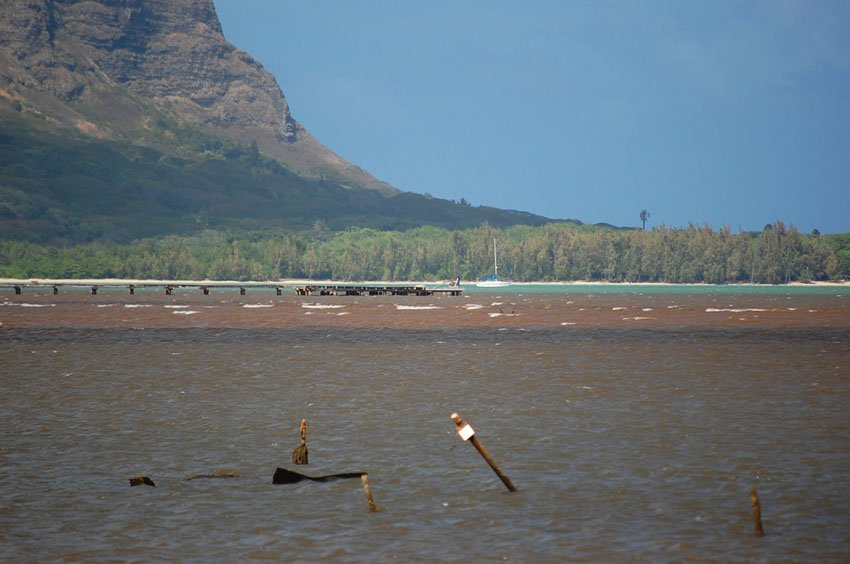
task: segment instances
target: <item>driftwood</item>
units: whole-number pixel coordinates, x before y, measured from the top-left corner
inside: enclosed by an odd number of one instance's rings
[[[292,484],[304,481],[328,482],[334,480],[359,478],[366,473],[360,472],[341,473],[322,476],[312,477],[289,470],[281,468],[277,468],[273,477],[273,484]]]
[[[356,472],[342,473],[313,477],[282,468],[277,468],[273,477],[273,484],[292,484],[307,481],[326,482],[343,479],[349,479],[360,478],[364,491],[366,495],[369,512],[376,512],[377,509],[374,503],[368,479],[368,474],[364,472]]]
[[[227,478],[237,478],[245,476],[242,473],[234,471],[220,470],[217,469],[212,472],[213,473],[207,474],[200,473],[191,475],[186,478],[187,481],[197,479],[204,479]]]
[[[148,476],[141,476],[128,479],[131,487],[143,485],[154,486],[155,488],[155,484]]]

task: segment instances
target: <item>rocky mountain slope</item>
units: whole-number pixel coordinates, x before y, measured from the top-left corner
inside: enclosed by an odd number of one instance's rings
[[[101,0],[97,1],[5,0],[0,6],[0,56],[5,82],[3,95],[14,97],[16,86],[22,95],[38,98],[49,106],[57,120],[96,136],[114,137],[131,130],[145,127],[149,112],[121,95],[120,88],[152,101],[190,123],[202,125],[227,138],[242,143],[256,142],[261,151],[310,176],[331,176],[366,187],[391,188],[339,157],[322,145],[292,117],[285,98],[274,77],[246,52],[239,50],[225,40],[212,0]],[[52,95],[57,100],[48,102],[34,90]],[[96,119],[86,119],[91,112]]]
[[[478,207],[401,192],[334,154],[295,120],[274,77],[249,55],[225,40],[212,0],[1,0],[0,5],[0,237],[53,241],[116,239],[189,231],[204,226],[235,228],[301,228],[319,221],[335,229],[355,225],[386,229],[431,224],[460,229],[486,222],[497,226],[544,223],[546,218],[524,213]]]

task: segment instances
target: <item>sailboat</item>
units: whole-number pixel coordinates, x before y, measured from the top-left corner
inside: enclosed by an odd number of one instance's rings
[[[503,280],[499,279],[498,274],[497,252],[496,247],[496,238],[493,239],[494,255],[494,274],[490,277],[481,278],[476,284],[477,287],[487,287],[492,288],[503,287],[507,287],[511,285],[511,280]]]

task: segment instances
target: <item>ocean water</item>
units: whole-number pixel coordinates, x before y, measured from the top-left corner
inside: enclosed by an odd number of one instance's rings
[[[155,290],[120,291],[0,294],[0,546],[5,561],[67,560],[296,561],[619,561],[623,560],[848,561],[850,554],[850,304],[843,288],[621,287],[517,287],[450,297],[299,297],[292,294],[178,291],[169,297]],[[278,466],[314,476],[343,472],[367,472],[378,512],[370,513],[359,480],[273,485],[271,477]],[[509,493],[472,446],[457,437],[452,413],[458,411],[519,490]],[[309,466],[291,464],[301,418],[308,421]],[[754,487],[760,496],[765,537],[754,537],[749,494]],[[236,471],[240,478],[186,480],[191,474]],[[129,487],[129,477],[148,475],[157,486]]]

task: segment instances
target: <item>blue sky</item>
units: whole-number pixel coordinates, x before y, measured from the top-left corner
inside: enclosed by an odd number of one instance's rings
[[[648,209],[652,225],[685,226],[691,223],[754,231],[777,219],[805,231],[850,232],[850,2],[839,0],[696,1],[558,0],[505,1],[497,0],[214,0],[227,39],[262,63],[279,81],[295,118],[337,154],[402,190],[541,214],[551,218],[629,226],[640,225],[639,211]]]

